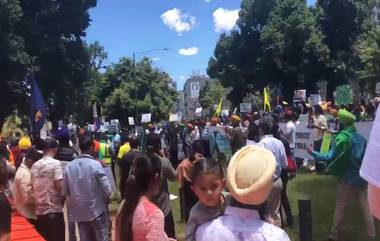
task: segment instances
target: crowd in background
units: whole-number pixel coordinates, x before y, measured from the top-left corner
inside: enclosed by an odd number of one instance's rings
[[[366,149],[366,140],[355,131],[354,122],[360,120],[374,119],[379,98],[367,103],[363,101],[340,110],[331,103],[325,102],[314,106],[301,102],[292,107],[278,106],[271,112],[254,112],[239,116],[204,118],[181,123],[171,122],[167,125],[148,123],[143,133],[124,128],[120,133],[92,133],[85,128],[72,131],[63,125],[57,128],[52,136],[44,139],[34,137],[10,138],[2,141],[0,145],[0,211],[2,215],[0,229],[0,240],[9,240],[11,212],[13,208],[27,219],[47,241],[64,241],[67,227],[70,241],[77,240],[76,233],[81,241],[108,240],[176,240],[175,224],[171,207],[168,181],[178,182],[180,190],[181,218],[187,223],[185,241],[196,240],[258,240],[289,240],[288,235],[281,229],[286,226],[293,227],[294,223],[287,192],[287,186],[303,162],[294,157],[297,123],[301,115],[308,114],[308,127],[313,129],[314,147],[306,149],[316,160],[311,170],[331,173],[339,178],[335,215],[329,239],[340,240],[345,211],[352,198],[356,196],[365,215],[368,237],[375,239],[374,220],[367,203],[367,182],[359,176],[359,171]],[[108,203],[120,199],[120,206],[115,223],[115,235],[112,234],[112,219],[108,209]],[[332,132],[335,136],[328,153],[320,153],[324,132]]]

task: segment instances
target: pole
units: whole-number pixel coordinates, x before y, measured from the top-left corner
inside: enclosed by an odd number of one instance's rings
[[[138,118],[138,106],[137,102],[138,94],[137,82],[136,75],[136,57],[134,52],[133,55],[133,78],[135,85],[135,122],[137,122]]]
[[[311,200],[308,198],[303,198],[305,199],[300,198],[299,200],[298,198],[299,215],[300,235],[300,241],[312,241],[312,221],[311,204]]]

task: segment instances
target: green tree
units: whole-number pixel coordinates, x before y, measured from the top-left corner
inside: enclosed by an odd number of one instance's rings
[[[358,41],[358,37],[372,29],[374,23],[373,19],[374,15],[374,10],[377,0],[318,0],[316,5],[317,19],[318,23],[321,28],[323,33],[326,37],[324,41],[330,49],[330,56],[332,60],[332,66],[328,74],[328,90],[330,90],[330,96],[332,96],[332,91],[335,89],[336,85],[348,83],[356,79],[356,74],[355,69],[360,65],[360,61],[354,50],[354,44]]]
[[[104,110],[106,115],[111,118],[116,117],[120,119],[123,123],[127,123],[128,116],[135,116],[136,105],[139,113],[152,113],[152,119],[155,120],[167,119],[175,103],[177,95],[176,90],[172,89],[169,85],[171,79],[167,73],[161,71],[157,68],[153,68],[151,60],[145,58],[136,64],[136,78],[134,78],[132,60],[128,58],[123,58],[117,63],[110,66],[107,70],[104,77],[104,85],[101,96],[104,101]],[[134,99],[137,95],[137,101]]]
[[[25,93],[27,90],[27,84],[24,78],[27,68],[30,64],[32,59],[25,49],[25,45],[23,37],[18,32],[18,28],[23,14],[19,0],[2,0],[0,3],[0,86],[1,84],[0,93],[0,124],[8,114],[10,114],[14,106],[20,103],[25,103],[27,97]],[[19,105],[21,111],[26,112],[27,110],[27,105]]]
[[[199,96],[199,100],[201,105],[203,109],[213,110],[213,108],[215,104],[219,104],[221,98],[225,99],[227,91],[226,90],[221,84],[218,80],[213,80],[206,82],[206,86],[200,90]]]
[[[307,6],[305,0],[285,0],[278,1],[271,13],[267,23],[264,28],[261,37],[261,41],[263,52],[262,60],[263,76],[266,79],[273,85],[282,82],[284,95],[285,99],[290,100],[295,89],[304,88],[311,92],[315,91],[315,83],[326,78],[324,74],[328,66],[329,56],[329,49],[323,42],[323,34],[318,28],[315,16]]]
[[[361,60],[362,66],[358,71],[358,76],[364,86],[366,84],[372,94],[374,92],[376,83],[380,81],[380,29],[378,28],[362,36],[361,37],[355,47],[357,54]]]

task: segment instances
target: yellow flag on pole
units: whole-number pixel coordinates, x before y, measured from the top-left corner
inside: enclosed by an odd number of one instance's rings
[[[221,98],[219,103],[216,109],[214,117],[219,117],[221,113],[222,107],[222,98]]]
[[[268,88],[264,88],[264,111],[271,111],[271,107],[270,100],[269,90]]]

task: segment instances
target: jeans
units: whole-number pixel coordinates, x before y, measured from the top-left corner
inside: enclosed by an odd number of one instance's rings
[[[46,241],[65,241],[65,225],[63,213],[49,213],[45,215],[38,215],[37,217],[40,228],[39,227],[42,236],[44,237]]]
[[[67,225],[68,227],[69,241],[77,241],[76,234],[76,230],[74,218],[73,219],[72,213],[71,213],[69,208],[67,208],[67,220],[68,224]]]
[[[80,238],[81,241],[109,241],[109,221],[108,214],[105,212],[93,220],[88,222],[78,222],[78,226],[79,230]]]

